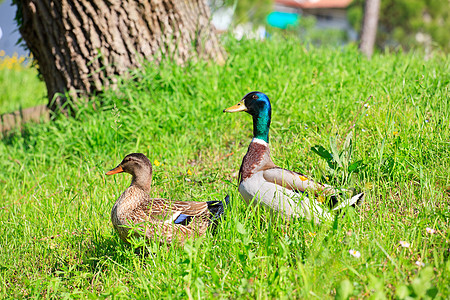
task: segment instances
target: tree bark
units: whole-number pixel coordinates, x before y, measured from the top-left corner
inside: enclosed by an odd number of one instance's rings
[[[68,92],[72,96],[79,97],[87,96],[100,92],[114,84],[115,76],[126,73],[129,69],[141,67],[144,58],[158,63],[164,58],[169,58],[181,64],[192,58],[214,59],[220,63],[224,61],[226,55],[217,38],[210,23],[209,9],[205,0],[31,0],[16,0],[19,9],[17,18],[22,36],[37,61],[48,90],[49,107],[53,110],[63,110],[66,103],[64,93]]]
[[[372,56],[374,48],[376,37],[378,20],[379,14],[380,4],[380,0],[366,0],[365,3],[364,15],[361,36],[359,47],[362,53],[363,53],[369,58]]]

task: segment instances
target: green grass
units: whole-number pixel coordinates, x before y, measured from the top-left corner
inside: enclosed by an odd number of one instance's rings
[[[14,57],[0,57],[0,114],[13,112],[22,108],[26,108],[47,103],[45,83],[38,78],[38,73],[36,69],[29,66],[24,66]]]
[[[95,107],[90,103],[80,107],[74,119],[60,118],[49,124],[30,125],[22,132],[4,138],[0,144],[0,175],[2,203],[0,209],[0,297],[63,298],[222,298],[364,298],[449,297],[450,275],[449,245],[450,95],[450,66],[448,57],[434,57],[426,62],[419,53],[375,55],[369,62],[352,47],[337,49],[313,48],[294,41],[275,40],[269,41],[227,41],[229,58],[225,66],[195,61],[182,68],[166,61],[161,67],[148,67],[132,72],[132,80],[120,81],[118,89],[97,99]],[[319,180],[327,175],[324,161],[309,149],[318,144],[329,149],[329,138],[338,135],[342,139],[356,115],[354,160],[362,160],[368,166],[354,178],[357,186],[368,193],[364,205],[329,224],[318,226],[304,220],[286,222],[247,207],[238,194],[236,175],[252,134],[251,116],[244,114],[222,114],[223,109],[236,103],[243,95],[252,90],[263,91],[271,98],[273,112],[270,139],[273,159],[277,165],[305,173]],[[145,257],[135,254],[133,249],[121,243],[110,224],[110,211],[115,200],[131,181],[128,175],[105,176],[105,171],[117,165],[126,153],[142,152],[162,164],[154,167],[152,195],[182,200],[206,201],[231,195],[231,206],[217,233],[188,243],[183,247],[148,244],[151,254]],[[371,94],[370,108],[357,112]],[[360,251],[361,258],[350,256],[349,249]],[[409,241],[410,248],[401,248],[399,241]],[[438,233],[426,234],[426,227],[434,228]],[[424,262],[424,267],[416,266],[415,261]]]

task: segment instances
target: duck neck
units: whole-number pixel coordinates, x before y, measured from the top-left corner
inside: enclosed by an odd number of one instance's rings
[[[140,172],[137,174],[133,174],[131,185],[131,186],[135,186],[138,187],[147,193],[149,193],[151,188],[152,175],[151,170],[146,170],[146,172]]]
[[[269,107],[269,110],[267,110],[263,111],[256,115],[253,115],[253,134],[254,138],[263,140],[267,143],[269,143],[269,133],[271,118],[271,111]]]

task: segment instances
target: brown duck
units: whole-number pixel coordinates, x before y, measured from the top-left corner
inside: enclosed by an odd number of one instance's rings
[[[114,205],[111,212],[111,220],[114,227],[123,241],[128,242],[130,237],[143,235],[149,239],[155,239],[162,243],[169,244],[176,241],[182,244],[189,238],[194,238],[203,235],[210,227],[214,228],[224,212],[224,203],[220,201],[197,202],[193,201],[173,201],[161,198],[150,198],[149,193],[151,187],[152,173],[152,166],[148,158],[143,153],[133,153],[126,156],[118,166],[105,174],[110,175],[125,172],[132,175],[131,185],[123,192]],[[225,199],[225,204],[229,202],[228,194]]]

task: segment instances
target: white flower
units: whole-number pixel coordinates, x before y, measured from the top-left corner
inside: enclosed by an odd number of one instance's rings
[[[415,264],[420,267],[424,267],[426,265],[424,263],[420,261],[416,261]]]
[[[361,129],[362,132],[366,132],[366,130],[365,129]]]
[[[367,102],[366,104],[365,102],[364,107],[369,108],[370,108],[370,106]]]
[[[409,243],[405,241],[401,241],[399,242],[401,246],[405,248],[409,248],[410,247],[410,243]]]
[[[349,254],[357,258],[358,258],[362,255],[361,254],[359,251],[355,250],[351,250],[353,249],[349,250]]]
[[[428,227],[427,226],[426,231],[427,233],[432,234],[436,233],[436,230]]]

